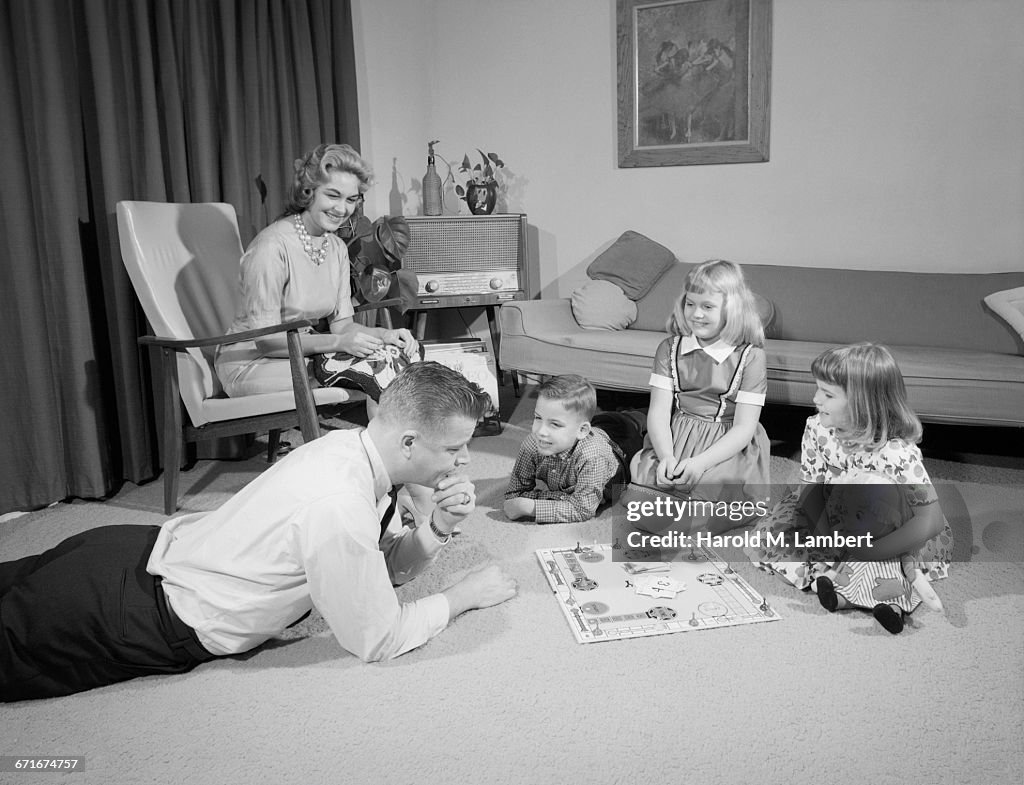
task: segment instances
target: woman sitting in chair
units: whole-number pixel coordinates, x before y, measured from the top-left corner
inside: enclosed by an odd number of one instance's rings
[[[315,355],[313,364],[320,383],[362,389],[374,401],[398,369],[419,358],[419,347],[409,330],[366,327],[354,322],[347,246],[335,232],[354,215],[373,179],[370,167],[350,145],[321,145],[294,163],[295,174],[284,215],[256,235],[243,255],[240,268],[241,301],[229,334],[300,319],[325,320],[330,332],[311,332],[302,336],[303,354]],[[285,335],[278,334],[252,341],[220,346],[215,357],[215,368],[226,394],[233,397],[293,389]]]

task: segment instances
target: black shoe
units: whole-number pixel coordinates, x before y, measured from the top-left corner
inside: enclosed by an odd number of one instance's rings
[[[891,605],[883,603],[875,605],[872,612],[874,617],[879,624],[890,633],[894,635],[898,634],[904,630],[904,624],[902,611]]]
[[[826,577],[818,577],[816,583],[816,593],[821,606],[831,613],[837,611],[839,602],[838,596],[835,590],[834,585],[830,579]]]

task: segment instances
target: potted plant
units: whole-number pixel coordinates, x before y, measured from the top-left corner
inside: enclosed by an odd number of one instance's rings
[[[397,307],[403,313],[416,300],[417,282],[415,274],[402,268],[402,262],[410,241],[410,233],[407,220],[402,216],[382,216],[371,222],[360,210],[338,233],[348,247],[351,266],[351,276],[353,292],[360,301],[367,303],[379,302],[386,298],[402,298],[402,305]]]
[[[346,244],[350,260],[352,293],[358,304],[376,303],[386,299],[401,298],[403,304],[396,306],[402,314],[415,303],[418,284],[416,276],[413,272],[402,269],[402,262],[410,241],[408,222],[403,216],[382,216],[373,221],[364,216],[361,206],[338,231],[338,235]],[[267,188],[261,174],[256,174],[255,184],[263,205],[265,225],[267,220]]]
[[[481,163],[474,164],[466,154],[458,170],[467,175],[468,179],[465,188],[460,185],[456,185],[455,189],[458,196],[465,199],[471,212],[476,215],[488,215],[492,213],[496,203],[498,184],[495,174],[497,169],[504,167],[504,163],[496,153],[485,153],[478,148],[477,151],[481,158]]]

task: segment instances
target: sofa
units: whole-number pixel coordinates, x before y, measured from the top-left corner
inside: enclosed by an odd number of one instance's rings
[[[862,341],[881,342],[891,350],[905,377],[910,403],[923,421],[1024,428],[1024,330],[1020,330],[1024,298],[1008,295],[1024,292],[1024,272],[950,274],[741,264],[750,287],[764,306],[769,404],[810,406],[815,386],[810,370],[812,360],[828,347]],[[587,377],[598,389],[646,391],[656,347],[666,335],[664,325],[691,265],[670,259],[642,294],[632,290],[627,309],[635,305],[635,317],[626,325],[586,327],[579,323],[580,289],[568,298],[508,302],[500,308],[500,364],[506,371],[541,376],[574,373]],[[587,269],[592,278],[622,284],[609,269],[632,270],[638,265],[618,254],[602,275],[594,275],[598,260]],[[597,310],[605,313],[611,308],[603,304]]]

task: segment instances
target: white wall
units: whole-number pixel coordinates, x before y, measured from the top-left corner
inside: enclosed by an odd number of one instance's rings
[[[371,215],[388,212],[392,157],[397,158],[405,214],[417,214],[426,140],[440,138],[439,152],[454,159],[478,146],[501,154],[513,179],[508,209],[526,212],[535,231],[544,295],[567,295],[584,277],[584,266],[625,229],[635,229],[668,246],[684,261],[723,256],[738,262],[948,272],[1024,269],[1024,4],[1016,0],[781,0],[774,2],[769,163],[618,169],[616,146],[615,3],[604,0],[355,0],[363,148],[382,176],[368,207]]]

